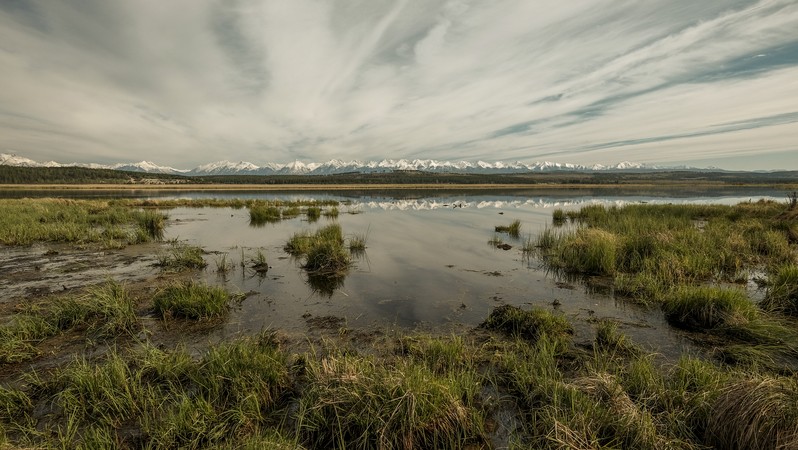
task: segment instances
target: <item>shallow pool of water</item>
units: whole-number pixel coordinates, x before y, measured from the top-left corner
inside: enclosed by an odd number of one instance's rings
[[[165,238],[202,246],[208,266],[200,275],[209,282],[224,285],[228,290],[248,294],[215,334],[218,338],[270,329],[304,332],[315,319],[335,316],[331,322],[347,328],[417,329],[450,332],[480,324],[494,307],[505,304],[559,310],[575,325],[577,340],[588,341],[593,337],[593,322],[606,317],[620,321],[622,331],[651,350],[674,356],[691,349],[688,341],[666,324],[660,311],[631,306],[608,292],[597,292],[579,281],[567,282],[547,273],[538,259],[525,257],[521,250],[524,240],[551,226],[551,214],[556,208],[573,209],[592,203],[621,205],[631,203],[736,203],[763,198],[780,200],[780,192],[749,190],[645,192],[568,190],[558,191],[513,190],[500,191],[226,192],[139,193],[147,198],[255,198],[293,200],[342,200],[338,219],[321,218],[313,224],[303,216],[263,226],[251,226],[247,209],[217,208],[177,208],[168,211],[169,219]],[[320,285],[310,280],[299,262],[282,249],[294,232],[315,230],[334,221],[340,224],[345,235],[367,235],[366,251],[338,283]],[[514,220],[522,221],[520,238],[494,233],[495,225],[509,225]],[[265,255],[270,270],[259,273],[249,266],[259,252]],[[498,236],[513,248],[501,250],[487,242]],[[142,271],[153,272],[149,263]]]

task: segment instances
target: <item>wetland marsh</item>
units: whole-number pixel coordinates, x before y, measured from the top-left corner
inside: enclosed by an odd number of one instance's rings
[[[571,191],[431,192],[186,192],[108,200],[0,200],[17,219],[6,216],[2,235],[2,349],[0,387],[0,441],[10,446],[161,448],[541,448],[605,447],[664,448],[765,448],[798,446],[798,390],[794,378],[798,360],[795,271],[798,217],[782,192],[759,189],[674,195],[673,191],[632,195]],[[752,424],[739,414],[759,416],[765,407],[772,417]]]

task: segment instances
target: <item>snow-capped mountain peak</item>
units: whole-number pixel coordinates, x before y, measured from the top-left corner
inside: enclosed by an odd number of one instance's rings
[[[585,172],[602,171],[655,170],[669,169],[667,167],[653,166],[626,161],[611,165],[596,164],[584,165],[543,161],[527,163],[520,161],[506,162],[502,161],[490,162],[481,160],[475,161],[453,161],[426,159],[388,159],[367,161],[332,159],[323,163],[295,161],[286,164],[274,163],[266,163],[260,166],[246,161],[231,162],[226,160],[214,162],[198,166],[192,169],[180,169],[164,166],[147,161],[109,165],[86,163],[61,164],[53,161],[42,163],[14,154],[0,153],[0,165],[27,167],[57,167],[72,166],[111,169],[140,172],[195,176],[220,175],[325,175],[356,172],[363,173],[374,173],[396,171],[419,171],[439,173],[460,173],[483,174],[566,171],[581,171]],[[680,170],[691,169],[680,165]]]

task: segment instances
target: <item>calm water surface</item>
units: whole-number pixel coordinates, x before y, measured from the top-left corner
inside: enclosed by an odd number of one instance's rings
[[[225,285],[228,290],[248,294],[217,334],[222,337],[272,328],[297,331],[307,330],[307,317],[341,317],[348,328],[374,327],[452,331],[480,324],[494,307],[505,304],[560,310],[577,328],[577,339],[590,340],[594,319],[611,318],[620,321],[622,331],[652,350],[674,356],[689,348],[689,342],[666,324],[660,312],[629,305],[609,292],[596,292],[580,281],[567,282],[547,273],[539,260],[525,258],[521,250],[524,240],[551,226],[551,212],[558,208],[568,210],[595,203],[619,205],[631,203],[716,203],[731,204],[764,198],[784,201],[784,192],[766,189],[724,190],[709,191],[660,191],[642,192],[571,190],[557,191],[512,190],[503,191],[281,192],[137,192],[136,198],[252,198],[298,200],[341,200],[338,219],[322,218],[311,224],[303,216],[259,227],[250,225],[248,210],[227,208],[180,208],[168,210],[169,220],[165,237],[204,247],[208,268],[202,274],[209,282]],[[345,235],[367,235],[367,249],[344,278],[335,284],[320,286],[308,279],[299,262],[283,251],[283,246],[296,231],[313,231],[332,222],[340,223]],[[522,223],[520,239],[498,235],[513,248],[504,251],[489,245],[496,225],[506,225],[517,219]],[[267,273],[258,273],[247,266],[259,251],[265,255],[270,267]],[[215,270],[225,259],[232,269],[224,275]],[[59,196],[73,196],[58,190]],[[79,196],[92,196],[82,191]]]
[[[580,282],[566,282],[547,272],[538,259],[525,258],[521,249],[524,240],[551,226],[551,214],[555,208],[576,209],[587,204],[670,203],[736,203],[763,198],[780,200],[779,194],[753,196],[750,192],[734,194],[705,193],[688,197],[640,195],[541,195],[488,193],[425,193],[407,195],[332,193],[230,193],[213,197],[277,198],[294,200],[329,199],[346,201],[337,219],[322,218],[314,224],[301,217],[259,227],[250,226],[247,209],[201,209],[181,208],[171,210],[167,238],[187,241],[208,250],[206,278],[209,282],[225,284],[229,290],[249,293],[225,327],[222,334],[250,333],[266,328],[304,330],[307,317],[332,316],[343,318],[347,327],[395,327],[442,331],[480,324],[497,305],[534,306],[562,311],[576,326],[578,339],[590,340],[594,319],[611,318],[620,321],[623,332],[655,351],[675,355],[687,348],[687,342],[664,322],[661,312],[629,305],[606,291],[596,292]],[[284,244],[297,231],[313,231],[334,221],[341,225],[345,235],[367,234],[367,250],[338,285],[320,287],[309,280],[299,262],[283,251]],[[498,236],[514,247],[503,251],[487,244],[496,234],[493,227],[517,220],[522,222],[522,236],[516,240],[502,233]],[[264,275],[240,266],[241,261],[249,262],[259,251],[265,254],[271,268]],[[225,276],[215,272],[222,256],[235,268]],[[208,194],[181,194],[198,198]]]

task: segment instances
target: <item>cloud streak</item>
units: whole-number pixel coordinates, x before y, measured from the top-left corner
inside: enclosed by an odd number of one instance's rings
[[[285,162],[300,160],[409,158],[510,160],[609,164],[624,160],[655,163],[710,161],[723,168],[751,168],[751,157],[757,155],[762,168],[798,167],[795,138],[798,134],[798,3],[791,0],[733,0],[724,2],[600,0],[574,2],[509,0],[478,2],[462,0],[276,1],[267,0],[83,1],[9,0],[0,6],[0,150],[42,160],[114,162],[145,159],[181,167],[219,159]]]

